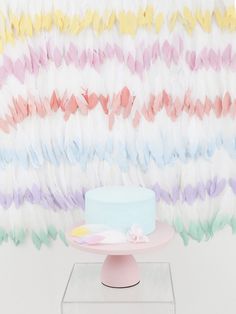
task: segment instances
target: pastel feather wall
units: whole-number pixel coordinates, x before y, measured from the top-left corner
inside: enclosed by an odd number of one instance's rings
[[[0,242],[12,240],[17,246],[30,237],[38,249],[43,244],[48,245],[58,237],[66,243],[65,231],[82,220],[84,205],[84,194],[87,189],[106,184],[136,184],[152,188],[156,193],[158,217],[172,224],[187,244],[190,238],[199,241],[209,239],[218,230],[229,224],[236,233],[236,46],[235,42],[236,26],[236,11],[233,0],[168,1],[164,0],[127,1],[25,0],[7,0],[0,3],[0,227]]]

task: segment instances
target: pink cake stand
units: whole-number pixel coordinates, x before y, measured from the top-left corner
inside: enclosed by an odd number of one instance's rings
[[[149,242],[143,243],[130,243],[130,242],[118,244],[103,244],[89,245],[76,243],[72,238],[68,237],[68,239],[71,245],[76,248],[85,251],[100,254],[106,254],[107,256],[102,266],[101,275],[101,283],[109,287],[120,288],[124,288],[131,287],[138,284],[140,281],[140,275],[138,265],[135,259],[132,254],[138,252],[142,252],[149,249],[159,248],[164,245],[171,240],[174,235],[174,229],[165,223],[157,222],[156,226],[156,230],[152,233],[148,235],[149,238]]]

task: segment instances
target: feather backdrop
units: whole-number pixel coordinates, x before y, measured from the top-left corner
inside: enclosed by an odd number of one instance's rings
[[[0,243],[11,240],[17,245],[31,238],[37,248],[50,244],[59,237],[66,245],[65,231],[79,223],[83,217],[84,207],[84,194],[88,189],[107,184],[138,185],[148,187],[155,190],[158,218],[172,224],[186,245],[190,238],[199,241],[208,239],[225,226],[230,226],[236,232],[236,44],[236,11],[233,0],[171,0],[121,0],[101,1],[85,0],[5,0],[0,5]]]

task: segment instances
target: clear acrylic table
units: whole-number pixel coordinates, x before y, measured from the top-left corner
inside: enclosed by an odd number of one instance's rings
[[[131,288],[112,288],[104,286],[100,281],[100,275],[101,263],[82,263],[74,264],[65,290],[61,304],[61,314],[93,314],[97,313],[110,314],[123,314],[135,312],[135,314],[176,314],[174,292],[171,271],[169,263],[147,262],[149,263],[139,263],[142,279],[139,284]]]

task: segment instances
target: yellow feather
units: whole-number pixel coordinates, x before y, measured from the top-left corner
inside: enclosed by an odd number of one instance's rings
[[[91,26],[89,25],[92,24],[93,19],[94,11],[88,10],[85,13],[85,15],[81,21],[81,25],[83,29],[84,28]]]
[[[211,21],[212,15],[208,9],[205,13],[204,22],[204,28],[206,32],[210,32],[211,30]]]
[[[41,30],[42,20],[42,16],[38,14],[37,13],[34,17],[34,19],[32,21],[33,28],[36,33],[40,31]]]
[[[154,10],[152,6],[150,5],[148,6],[147,7],[145,11],[146,25],[150,27],[152,26],[153,22]]]
[[[126,21],[126,32],[132,35],[135,35],[137,30],[137,19],[136,15],[129,11],[126,16],[125,23]]]
[[[5,15],[0,10],[0,34],[3,47],[5,43],[13,43],[16,37],[33,36],[34,32],[46,31],[50,31],[54,24],[60,31],[69,32],[73,34],[77,34],[83,29],[91,27],[98,33],[111,29],[117,21],[119,31],[123,34],[135,35],[138,27],[154,27],[156,32],[160,32],[167,17],[168,28],[172,32],[177,22],[179,22],[183,25],[187,32],[191,34],[195,28],[198,22],[204,31],[211,32],[213,15],[218,27],[232,31],[236,31],[236,8],[232,5],[228,7],[223,11],[217,8],[212,12],[208,10],[202,11],[200,8],[193,12],[185,5],[181,11],[171,12],[170,16],[166,17],[160,12],[154,12],[153,5],[148,5],[145,9],[141,8],[137,11],[122,11],[118,12],[106,10],[101,17],[98,11],[87,10],[83,16],[69,16],[57,9],[53,12],[49,12],[43,15],[37,14],[32,17],[24,12],[21,16],[17,16],[9,10],[7,24]]]
[[[187,30],[191,33],[195,27],[196,25],[196,20],[194,16],[191,12],[188,7],[184,7],[183,12],[183,16],[185,20]]]
[[[163,14],[162,13],[158,13],[156,17],[155,18],[155,27],[157,32],[159,33],[162,27],[164,20]]]
[[[107,28],[110,29],[113,27],[116,20],[116,16],[114,12],[113,12],[111,13],[110,14],[108,20]]]
[[[6,21],[4,14],[3,15],[2,11],[0,11],[0,36],[4,43],[6,40],[6,24],[5,19]]]
[[[15,42],[14,35],[11,29],[10,31],[6,31],[5,35],[6,41],[6,43],[13,44]]]
[[[145,12],[141,7],[138,11],[137,18],[137,22],[139,26],[144,26],[146,22],[145,16]]]
[[[101,18],[97,12],[94,12],[92,26],[93,24],[93,29],[98,33],[100,32],[100,28]]]
[[[201,25],[204,23],[201,10],[199,9],[197,9],[195,13],[195,15],[197,22]]]
[[[31,20],[29,15],[23,14],[20,21],[20,32],[21,36],[26,36],[24,35],[31,36],[32,38],[33,32],[33,28]]]
[[[178,11],[177,11],[173,13],[170,18],[168,22],[168,26],[170,31],[174,31],[173,30],[177,21],[177,19],[179,15]]]
[[[225,13],[226,17],[228,23],[227,24],[229,25],[227,25],[230,31],[234,31],[236,28],[236,7],[232,6],[231,5],[228,9],[227,7],[226,14]]]
[[[44,29],[46,31],[50,31],[52,27],[52,14],[50,13],[48,14],[44,14],[42,17],[42,29]]]
[[[67,32],[69,28],[70,22],[70,17],[68,15],[64,15],[63,18],[63,29],[62,27],[63,32]]]
[[[219,27],[221,28],[225,27],[222,25],[224,25],[223,16],[222,12],[218,9],[215,9],[214,14],[216,21]]]
[[[198,21],[201,26],[206,32],[210,32],[211,30],[211,16],[212,16],[210,12],[209,11],[205,11],[205,13],[200,10],[197,10],[195,15]]]
[[[3,47],[4,45],[2,40],[0,38],[0,52],[2,55],[3,51]]]
[[[78,15],[73,16],[70,20],[69,31],[69,32],[73,34],[74,34],[74,35],[79,33],[81,28],[80,20]]]
[[[54,13],[54,22],[55,26],[57,26],[62,32],[64,25],[64,15],[60,10],[56,10]]]
[[[19,33],[19,18],[17,18],[10,10],[9,14],[9,18],[12,30],[14,31],[16,37]]]
[[[122,33],[126,33],[126,16],[124,11],[120,11],[122,12],[119,12],[117,18],[119,25],[119,31]]]

